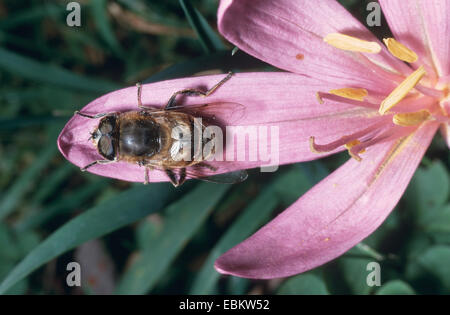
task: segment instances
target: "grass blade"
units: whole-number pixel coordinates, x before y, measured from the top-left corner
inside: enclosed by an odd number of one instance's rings
[[[57,153],[57,149],[56,145],[51,145],[45,148],[44,148],[37,158],[20,176],[14,183],[4,194],[4,198],[0,202],[0,220],[2,220],[12,212],[20,201],[24,198],[23,197],[28,191],[35,180],[40,173],[50,162]]]
[[[123,56],[123,52],[115,36],[110,23],[108,19],[106,7],[106,0],[91,1],[92,12],[95,17],[95,21],[100,34],[104,40],[109,46],[114,53],[119,56]]]
[[[61,254],[89,240],[97,238],[159,210],[164,206],[174,192],[174,189],[167,183],[160,183],[149,186],[139,186],[128,190],[87,211],[68,222],[52,234],[27,255],[12,271],[0,285],[0,294],[3,294],[6,290],[38,268],[47,262]]]
[[[108,185],[111,181],[109,179],[99,178],[77,190],[74,191],[68,195],[54,201],[47,206],[45,206],[45,211],[41,208],[36,208],[25,216],[24,216],[13,225],[17,233],[21,233],[25,231],[40,227],[54,217],[54,216],[69,212],[81,207],[86,203],[88,199],[92,198]]]
[[[186,243],[193,235],[201,225],[210,213],[212,209],[230,187],[230,185],[221,185],[206,183],[200,183],[194,190],[181,199],[171,205],[167,210],[169,214],[166,219],[162,230],[156,237],[149,239],[146,247],[142,252],[137,260],[125,273],[117,289],[117,293],[122,294],[144,294],[152,288],[168,268],[170,264]]]
[[[50,83],[59,86],[80,90],[102,93],[108,92],[119,88],[119,86],[114,83],[99,79],[87,78],[64,69],[57,66],[43,63],[34,60],[20,55],[2,48],[0,48],[0,69],[2,69],[25,78],[41,82]]]
[[[270,213],[274,210],[278,203],[278,201],[274,195],[270,188],[264,191],[245,209],[243,214],[238,218],[214,247],[204,264],[204,266],[196,278],[189,294],[207,294],[211,293],[214,286],[221,276],[213,267],[215,260],[224,252],[245,239],[262,224],[266,221]]]
[[[216,33],[210,26],[204,17],[200,13],[198,10],[193,7],[189,0],[180,0],[180,4],[191,26],[194,30],[198,36],[202,46],[206,53],[211,53],[226,49],[220,38]]]

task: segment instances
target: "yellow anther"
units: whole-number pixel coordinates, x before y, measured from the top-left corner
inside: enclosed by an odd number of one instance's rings
[[[317,150],[315,146],[315,138],[314,136],[310,136],[309,141],[309,143],[310,151],[317,154],[324,153],[322,152]]]
[[[361,144],[362,143],[358,140],[357,139],[353,140],[349,142],[344,145],[347,150],[351,150],[354,146]],[[364,153],[365,151],[365,149],[364,149],[357,153]]]
[[[381,46],[375,42],[371,42],[359,39],[355,37],[337,33],[333,33],[327,35],[323,40],[330,45],[339,49],[350,51],[353,51],[369,53],[379,53],[381,50]]]
[[[360,88],[345,88],[341,89],[334,89],[329,91],[329,93],[339,96],[349,99],[360,101],[363,101],[364,99],[368,94],[367,90]]]
[[[322,98],[320,94],[320,92],[316,92],[316,97],[319,103],[319,104],[323,104],[324,103]]]
[[[383,40],[389,51],[392,55],[401,60],[409,63],[413,63],[418,60],[418,57],[416,53],[393,38],[384,38]]]
[[[401,101],[418,83],[426,73],[423,66],[421,66],[410,75],[392,91],[389,95],[381,104],[379,110],[379,114],[384,114],[393,107]]]
[[[394,124],[401,126],[407,127],[410,126],[415,126],[429,119],[431,113],[427,110],[421,110],[417,112],[405,113],[399,113],[393,116],[393,120]]]

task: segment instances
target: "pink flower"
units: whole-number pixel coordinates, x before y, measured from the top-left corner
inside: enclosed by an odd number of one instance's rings
[[[268,139],[270,136],[270,127],[278,127],[279,133],[277,151],[279,161],[271,161],[278,165],[315,159],[319,156],[310,150],[307,134],[312,133],[327,141],[335,141],[343,134],[349,134],[354,130],[364,128],[368,122],[359,119],[367,113],[367,109],[354,109],[351,105],[328,103],[321,106],[310,107],[310,100],[315,98],[315,92],[325,87],[330,89],[335,86],[294,74],[270,72],[272,73],[238,73],[208,97],[180,97],[176,103],[188,106],[209,103],[219,103],[215,106],[217,119],[225,126],[255,127],[266,126]],[[98,125],[100,119],[91,119],[74,115],[64,128],[58,138],[58,146],[64,157],[77,166],[83,167],[96,160],[102,159],[93,143],[89,140],[90,134]],[[174,92],[187,88],[210,88],[224,77],[224,74],[171,80],[143,85],[142,100],[144,105],[162,107]],[[82,108],[81,112],[93,115],[100,113],[121,112],[132,110],[139,110],[137,100],[137,87],[129,87],[100,97]],[[145,169],[139,165],[122,162],[91,166],[88,171],[92,173],[126,181],[143,182],[145,177]],[[245,148],[246,157],[244,161],[227,161],[225,156],[223,162],[215,161],[208,163],[219,168],[219,172],[253,168],[270,164],[259,157],[253,161],[249,158],[258,139],[248,138],[249,142]],[[244,112],[235,114],[221,111],[221,107],[228,107],[228,103],[242,104]],[[150,182],[168,181],[167,175],[156,169],[149,173]],[[232,128],[226,138],[234,137],[241,130]],[[374,117],[367,119],[372,123],[376,123],[385,118]],[[328,123],[328,131],[323,130],[323,125],[317,121],[322,121]],[[271,141],[268,141],[268,153],[274,152],[270,146]],[[323,155],[343,150],[341,147]],[[238,151],[236,145],[233,150]]]
[[[347,148],[353,158],[310,190],[291,206],[249,238],[224,254],[216,262],[215,267],[219,272],[249,278],[270,278],[290,276],[319,266],[339,256],[368,236],[382,223],[398,202],[439,126],[450,146],[449,118],[450,102],[450,1],[440,0],[413,1],[379,0],[395,39],[385,39],[386,46],[381,43],[339,4],[332,0],[311,1],[307,0],[222,0],[218,11],[219,31],[231,42],[246,52],[279,68],[308,77],[301,84],[284,92],[268,91],[264,95],[288,93],[298,98],[297,109],[290,107],[289,112],[304,112],[304,117],[296,127],[297,138],[290,148],[303,155],[296,160],[310,160],[312,155],[304,149],[309,140],[311,151],[328,154]],[[301,90],[310,92],[316,88],[317,98],[309,94],[300,95]],[[323,86],[316,87],[319,80]]]

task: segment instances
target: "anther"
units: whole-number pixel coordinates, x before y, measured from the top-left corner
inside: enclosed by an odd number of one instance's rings
[[[332,94],[343,97],[344,98],[350,99],[358,101],[364,101],[365,97],[369,94],[368,93],[366,89],[358,88],[343,88],[341,89],[334,89],[329,91],[330,94]]]
[[[379,113],[383,115],[402,100],[418,83],[426,73],[423,66],[421,66],[410,75],[393,90],[389,95],[381,104],[379,109]]]
[[[323,40],[330,45],[339,49],[343,50],[360,52],[369,53],[373,53],[375,54],[381,52],[381,47],[378,43],[362,40],[355,37],[337,33],[327,34]]]
[[[421,110],[417,112],[407,113],[399,113],[393,116],[393,123],[397,125],[405,127],[418,125],[427,120],[430,118],[430,112],[427,110]]]
[[[384,38],[383,40],[390,53],[397,58],[401,60],[409,63],[413,63],[417,61],[418,57],[416,53],[393,38]]]

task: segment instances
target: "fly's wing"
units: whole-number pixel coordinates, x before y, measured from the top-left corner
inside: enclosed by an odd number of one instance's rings
[[[248,173],[244,170],[237,170],[239,171],[234,171],[227,173],[198,178],[200,180],[201,180],[214,183],[229,184],[234,184],[242,182],[247,179],[248,175]]]
[[[232,102],[217,102],[213,103],[194,105],[184,105],[174,106],[169,109],[165,110],[162,109],[158,110],[152,110],[153,113],[159,113],[164,112],[177,111],[189,114],[194,117],[206,119],[208,123],[213,124],[216,122],[219,124],[235,124],[242,120],[245,116],[245,106],[241,104]]]
[[[215,166],[213,167],[203,162],[202,163],[188,167],[186,170],[186,174],[187,178],[196,179],[209,182],[227,184],[233,184],[242,182],[247,179],[248,175],[245,170],[232,170],[228,169],[225,165]]]

